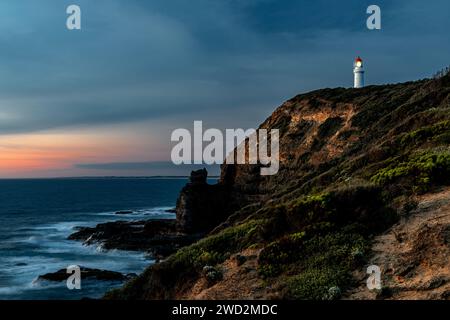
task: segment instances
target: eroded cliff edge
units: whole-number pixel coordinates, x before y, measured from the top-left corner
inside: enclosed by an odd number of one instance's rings
[[[435,251],[412,239],[404,249],[411,257],[408,271],[387,267],[377,249],[383,236],[403,229],[402,223],[414,220],[419,211],[424,215],[420,219],[433,219],[436,210],[444,210],[440,215],[449,214],[443,205],[427,211],[422,210],[424,198],[445,191],[450,182],[450,75],[438,79],[391,85],[372,86],[361,89],[324,89],[297,96],[282,104],[260,127],[280,130],[280,170],[276,176],[259,176],[259,167],[249,165],[224,165],[218,187],[225,193],[225,202],[211,202],[198,217],[217,215],[217,221],[225,220],[199,241],[178,251],[162,262],[152,266],[121,289],[110,292],[106,297],[111,299],[236,298],[267,298],[317,299],[360,298],[402,298],[405,290],[421,290],[430,295],[420,295],[427,298],[444,299],[449,297],[449,274],[443,263],[448,265],[448,220],[441,218],[439,227],[426,229],[426,224],[415,223],[418,232],[431,239],[437,239]],[[365,280],[361,275],[367,265],[381,263],[385,287],[381,291],[362,294]],[[420,266],[429,265],[427,278],[420,279]],[[402,278],[402,286],[394,280]]]

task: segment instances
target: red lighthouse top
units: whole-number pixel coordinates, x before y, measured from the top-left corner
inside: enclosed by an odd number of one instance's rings
[[[355,60],[355,62],[361,62],[362,64],[362,59],[358,56]]]

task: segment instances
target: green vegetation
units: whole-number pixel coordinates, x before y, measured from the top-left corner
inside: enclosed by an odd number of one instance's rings
[[[223,276],[223,275],[222,271],[214,267],[210,266],[204,266],[202,272],[209,285],[212,285],[221,280],[222,280]]]
[[[287,288],[286,297],[291,299],[314,300],[328,300],[328,293],[331,288],[335,287],[339,288],[338,284],[349,282],[349,277],[347,272],[341,273],[339,269],[327,268],[321,269],[307,269],[298,274],[287,279]]]
[[[434,138],[439,137],[443,134],[450,133],[450,120],[444,120],[446,121],[441,121],[433,125],[424,127],[406,134],[401,137],[400,142],[403,147],[406,146],[417,145],[426,141]]]
[[[395,220],[395,214],[384,206],[380,190],[370,185],[366,185],[336,190],[295,200],[288,204],[286,213],[288,222],[292,219],[296,223],[287,223],[297,231],[284,236],[266,245],[259,256],[259,275],[278,286],[284,286],[284,297],[295,299],[332,299],[337,293],[329,294],[330,288],[348,288],[352,283],[351,271],[365,262],[369,249],[369,234],[375,230],[384,228]]]
[[[193,266],[199,270],[206,265],[216,265],[222,262],[232,254],[247,247],[255,242],[257,235],[258,229],[268,221],[263,219],[261,220],[251,220],[239,225],[225,229],[219,233],[203,239],[191,246],[180,249],[175,255],[170,258],[171,260],[184,263]]]
[[[434,184],[439,184],[448,182],[450,175],[450,150],[435,150],[433,151],[422,152],[416,155],[409,157],[406,161],[396,162],[378,171],[370,180],[381,185],[389,184],[397,181],[402,178],[411,181],[413,190],[423,192],[428,190]]]
[[[288,267],[293,269],[286,274],[295,274],[287,277],[287,297],[297,299],[327,299],[327,293],[331,287],[347,288],[352,282],[351,271],[362,264],[369,249],[369,243],[362,235],[351,232],[344,231],[342,232],[333,232],[325,236],[315,236],[304,243],[297,253],[298,260],[293,264]]]

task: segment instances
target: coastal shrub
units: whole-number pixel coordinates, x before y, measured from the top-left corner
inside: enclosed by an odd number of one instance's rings
[[[438,144],[446,145],[450,144],[450,131],[449,131],[436,136],[432,140]]]
[[[233,253],[245,248],[255,242],[253,239],[257,236],[257,232],[261,225],[266,221],[262,219],[260,220],[251,220],[238,225],[227,228],[220,232],[205,238],[190,246],[180,249],[175,255],[170,258],[179,262],[183,262],[189,265],[193,266],[197,269],[201,268],[205,265],[215,265],[221,263]]]
[[[349,279],[349,275],[338,268],[327,267],[322,269],[309,269],[297,275],[291,277],[287,279],[287,289],[284,297],[288,299],[305,300],[329,300],[329,287],[339,287],[339,285],[345,285]]]
[[[296,275],[289,278],[287,288],[286,297],[296,299],[313,299],[317,300],[328,299],[337,299],[336,295],[330,296],[330,287],[346,288],[352,283],[352,276],[351,272],[355,266],[355,252],[359,252],[359,255],[366,255],[369,249],[369,242],[360,235],[356,234],[347,234],[338,232],[330,234],[325,237],[316,237],[304,242],[299,259],[295,264],[294,271]],[[357,261],[358,265],[361,261]]]
[[[210,252],[202,250],[201,249],[201,253],[199,254],[195,263],[198,266],[210,264],[216,264],[220,262],[220,261],[224,259],[224,257],[222,253],[214,252]]]
[[[369,233],[375,233],[386,228],[396,220],[396,215],[394,211],[386,206],[386,200],[383,196],[382,189],[374,184],[362,184],[358,185],[340,187],[325,193],[301,197],[287,204],[286,214],[287,224],[291,230],[304,231],[318,229],[316,232],[332,231],[353,223],[358,223],[366,227],[365,230]]]
[[[254,217],[260,219],[258,226],[254,231],[251,241],[264,242],[269,242],[274,240],[285,234],[288,229],[286,218],[286,209],[284,205],[277,204],[273,206],[268,206],[262,210],[255,213]]]
[[[205,266],[202,271],[205,278],[210,286],[223,279],[223,275],[222,271],[214,267],[210,266]]]
[[[324,236],[315,236],[310,239],[305,241],[302,249],[297,256],[309,267],[313,266],[318,268],[324,266],[335,263],[345,268],[351,268],[354,264],[355,252],[361,252],[362,255],[365,255],[367,247],[367,241],[363,236],[357,233],[347,233],[349,230],[343,230],[343,232],[334,232]]]
[[[111,299],[132,299],[137,296],[144,297],[149,294],[149,298],[156,299],[167,299],[173,296],[172,290],[188,287],[201,275],[205,266],[213,266],[214,270],[210,270],[209,275],[204,275],[211,280],[217,281],[220,277],[220,271],[214,267],[230,257],[232,253],[235,253],[250,245],[255,243],[254,237],[258,235],[258,230],[267,220],[262,219],[258,220],[250,220],[238,225],[230,227],[208,237],[202,239],[196,243],[180,249],[166,260],[150,267],[139,277],[129,282],[120,291],[114,290],[108,293],[107,297]],[[145,290],[149,287],[153,288],[150,292]],[[141,288],[142,292],[137,290],[132,288]]]
[[[281,239],[273,242],[266,246],[260,254],[259,259],[259,274],[264,278],[272,277],[277,275],[282,272],[284,267],[298,259],[297,254],[301,250],[300,247],[305,236],[305,232],[298,232],[281,238]]]
[[[326,221],[322,221],[311,225],[309,225],[304,228],[304,232],[308,234],[314,234],[319,236],[322,235],[322,236],[328,234],[334,230],[336,230],[336,225],[333,223]]]
[[[341,298],[342,294],[341,290],[339,287],[335,286],[330,288],[329,287],[328,293],[325,297],[325,300],[337,300]]]
[[[325,218],[330,215],[333,209],[330,205],[331,199],[330,193],[321,193],[323,194],[311,195],[305,197],[301,197],[287,204],[287,212],[286,212],[288,219],[294,228],[295,227],[302,228],[314,222],[317,222]]]
[[[409,178],[413,182],[412,186],[414,191],[424,192],[428,190],[432,184],[446,183],[450,177],[450,150],[445,150],[443,151],[435,151],[423,152],[417,155],[410,157],[405,161],[395,163],[378,171],[370,180],[380,185],[386,185],[397,181],[402,178]]]
[[[450,132],[450,120],[444,120],[433,125],[424,127],[406,134],[401,137],[400,142],[403,147],[412,145],[416,145],[424,142],[431,138],[438,136],[442,134]]]
[[[318,235],[308,236],[305,232],[300,232],[283,238],[270,244],[263,249],[259,257],[259,274],[264,278],[269,278],[274,277],[284,272],[303,272],[304,269],[313,268],[322,268],[328,265],[338,264],[344,269],[349,269],[356,265],[359,265],[367,250],[367,242],[361,235],[354,233],[333,232],[326,235]]]
[[[280,284],[286,282],[285,291],[285,297],[295,299],[336,299],[338,295],[330,294],[329,289],[335,286],[344,290],[352,283],[352,270],[364,264],[369,251],[369,236],[386,228],[397,219],[395,212],[386,206],[381,189],[374,184],[366,184],[343,187],[319,194],[301,197],[286,204],[286,214],[290,233],[266,245],[261,252],[258,259],[258,271],[261,278]]]

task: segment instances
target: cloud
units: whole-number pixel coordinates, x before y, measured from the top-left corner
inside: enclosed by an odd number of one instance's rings
[[[446,0],[427,1],[376,1],[382,10],[382,31],[370,31],[365,28],[366,9],[372,2],[368,0],[331,1],[226,0],[222,1],[200,0],[143,1],[139,0],[77,0],[82,10],[82,31],[68,31],[65,26],[66,8],[73,1],[35,0],[5,0],[0,3],[0,134],[6,137],[12,134],[34,134],[39,131],[91,131],[113,127],[130,133],[143,123],[149,127],[148,133],[138,138],[144,146],[148,135],[158,137],[176,127],[191,128],[193,120],[201,120],[218,128],[253,128],[267,118],[277,105],[299,93],[326,87],[352,86],[352,59],[359,54],[365,59],[367,84],[375,84],[397,82],[422,78],[449,64],[450,44],[448,40],[450,2]],[[158,149],[167,149],[170,139],[160,138]],[[111,159],[124,159],[118,155]]]
[[[111,123],[130,123],[147,119],[171,122],[174,118],[189,120],[198,116],[205,120],[219,117],[233,127],[240,126],[232,112],[239,112],[238,120],[256,116],[255,125],[266,117],[276,104],[300,92],[327,86],[348,85],[351,81],[348,70],[353,56],[359,53],[369,56],[375,68],[368,70],[368,80],[372,77],[378,82],[397,81],[432,72],[448,58],[449,44],[442,41],[450,25],[442,13],[448,11],[450,4],[444,1],[429,3],[379,1],[383,15],[383,30],[377,33],[365,30],[365,1],[336,2],[326,1],[276,1],[270,0],[234,1],[132,1],[104,0],[94,1],[79,0],[83,19],[82,32],[65,30],[65,3],[57,5],[51,0],[34,1],[28,0],[0,5],[0,26],[2,30],[0,60],[0,134],[35,131],[76,126],[96,126]],[[228,110],[229,117],[222,117],[222,109]],[[424,43],[433,63],[426,59],[425,47]],[[412,74],[411,62],[415,65],[416,74]],[[260,113],[255,114],[253,107],[258,105]],[[393,51],[398,59],[390,57]],[[390,72],[395,64],[395,74]]]

